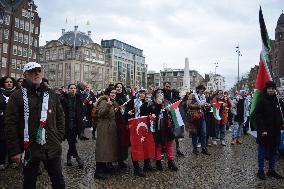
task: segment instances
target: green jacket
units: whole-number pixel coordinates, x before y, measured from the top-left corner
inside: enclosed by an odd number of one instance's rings
[[[61,143],[63,139],[65,130],[65,120],[63,110],[58,96],[54,92],[43,85],[40,86],[40,88],[36,90],[34,86],[30,83],[24,80],[23,87],[27,88],[28,99],[29,103],[29,147],[31,154],[31,159],[42,160],[50,159],[60,157],[62,153]],[[24,129],[24,109],[23,98],[21,88],[13,93],[10,97],[6,110],[5,123],[6,125],[5,130],[6,134],[8,151],[10,156],[22,153],[23,151]],[[46,133],[47,138],[46,140],[46,144],[42,145],[36,143],[36,132],[39,125],[40,118],[41,112],[41,108],[43,97],[43,92],[48,90],[49,92],[48,114],[47,118]]]

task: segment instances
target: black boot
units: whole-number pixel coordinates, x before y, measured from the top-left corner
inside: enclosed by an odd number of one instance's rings
[[[264,171],[258,171],[257,176],[258,178],[262,180],[266,180],[266,177]]]
[[[128,168],[127,167],[127,164],[123,161],[119,161],[118,164],[119,168],[124,169]]]
[[[151,164],[150,159],[146,159],[144,160],[144,164],[143,171],[146,172],[155,171],[155,167],[154,169]]]
[[[181,157],[185,155],[178,149],[177,151],[177,155]]]
[[[72,161],[70,156],[67,156],[67,166],[72,166]]]
[[[134,175],[141,177],[145,177],[145,175],[143,171],[140,167],[138,161],[133,161],[134,171]]]
[[[110,174],[114,171],[114,167],[112,163],[113,162],[108,162],[107,164],[106,162],[106,167],[104,171],[104,173],[109,174]]]
[[[161,160],[156,160],[156,169],[160,171],[163,171],[163,169],[162,165]]]
[[[94,176],[95,180],[96,179],[104,180],[108,178],[107,177],[106,174],[102,173],[104,172],[104,167],[105,167],[104,163],[96,162],[96,168]]]
[[[194,147],[193,152],[195,155],[199,155],[199,152],[197,148],[195,148]]]
[[[277,179],[283,179],[283,176],[279,174],[275,171],[270,171],[270,169],[267,173],[267,176],[276,178]]]
[[[172,171],[178,171],[178,169],[173,160],[169,160],[168,163],[168,168]]]
[[[201,153],[207,155],[211,155],[206,148],[203,148]]]
[[[76,160],[80,169],[83,169],[84,167],[84,163],[80,157],[77,157]]]

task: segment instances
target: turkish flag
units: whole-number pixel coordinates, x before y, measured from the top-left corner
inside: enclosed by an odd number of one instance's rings
[[[153,158],[155,157],[155,145],[152,133],[149,128],[151,128],[148,126],[150,123],[147,116],[143,116],[143,117],[136,118],[128,120],[130,133],[131,150],[133,162],[134,161],[142,160],[146,159]]]

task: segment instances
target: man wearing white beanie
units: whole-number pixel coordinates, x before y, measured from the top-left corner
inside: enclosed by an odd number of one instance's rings
[[[61,143],[64,137],[65,125],[64,113],[57,95],[45,85],[42,82],[41,65],[35,62],[28,62],[23,69],[24,80],[21,88],[13,93],[10,98],[7,107],[6,116],[5,116],[7,144],[9,155],[14,162],[23,163],[23,174],[24,176],[23,189],[31,189],[36,188],[36,183],[40,162],[43,162],[44,166],[47,171],[51,181],[53,188],[65,188],[65,181],[62,173],[61,158],[62,150]]]

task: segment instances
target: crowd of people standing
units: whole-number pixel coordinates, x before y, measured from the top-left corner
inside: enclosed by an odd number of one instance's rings
[[[90,85],[84,82],[77,84],[69,84],[66,90],[62,88],[51,89],[47,79],[42,78],[41,67],[37,62],[29,62],[23,69],[23,79],[16,80],[11,77],[3,77],[0,81],[0,170],[5,170],[6,158],[11,165],[23,164],[24,188],[36,188],[36,181],[41,161],[49,175],[53,188],[65,188],[65,184],[61,162],[62,149],[61,144],[66,139],[68,144],[67,161],[67,166],[73,166],[72,158],[76,159],[79,169],[84,169],[84,159],[78,152],[76,144],[78,139],[83,140],[89,140],[86,134],[85,128],[93,128],[92,135],[95,141],[95,159],[96,169],[94,175],[96,179],[107,179],[113,172],[115,168],[124,169],[128,167],[127,161],[131,147],[128,120],[143,116],[151,116],[153,120],[153,136],[155,144],[155,159],[144,159],[143,170],[137,161],[132,159],[135,176],[145,177],[148,171],[163,171],[162,157],[165,152],[168,169],[172,171],[178,171],[178,167],[174,161],[176,151],[177,156],[185,156],[180,148],[180,138],[185,136],[175,132],[171,115],[168,109],[170,104],[180,101],[179,107],[184,123],[184,130],[188,131],[192,140],[193,152],[196,156],[200,155],[199,147],[201,147],[201,155],[211,156],[207,146],[217,145],[220,140],[220,146],[242,144],[242,135],[247,133],[249,122],[249,108],[253,97],[245,91],[236,92],[235,96],[230,96],[226,91],[218,90],[214,92],[206,90],[205,86],[199,85],[194,92],[188,92],[182,97],[177,89],[173,89],[170,82],[165,82],[162,88],[157,88],[150,92],[143,88],[137,88],[127,92],[123,83],[110,84],[105,90],[98,93],[92,90]],[[274,96],[270,97],[270,93],[265,91],[263,104],[257,106],[256,117],[260,126],[258,132],[259,152],[259,169],[258,176],[262,179],[266,179],[263,170],[264,153],[267,142],[265,136],[274,137],[279,135],[282,119],[277,119],[276,126],[267,127],[266,122],[267,117],[263,118],[265,103],[269,106],[273,104],[273,109],[268,111],[276,113],[276,119],[280,116]],[[276,138],[273,142],[268,143],[275,148],[269,148],[270,167],[268,175],[278,178],[283,177],[275,172],[275,149],[280,139]],[[229,142],[225,134],[226,130],[232,130],[232,138]],[[266,89],[277,89],[275,85],[269,84]]]

